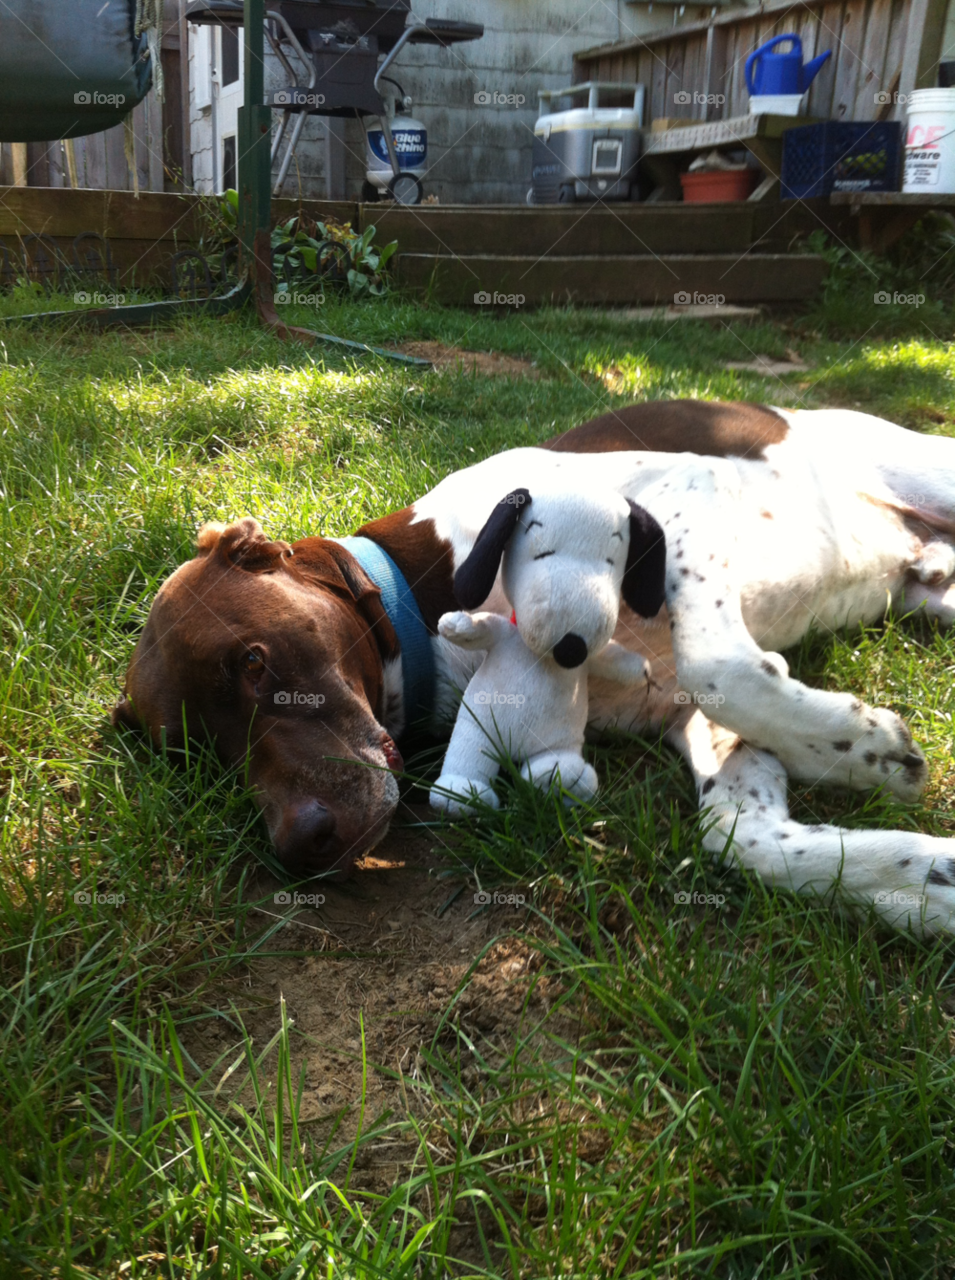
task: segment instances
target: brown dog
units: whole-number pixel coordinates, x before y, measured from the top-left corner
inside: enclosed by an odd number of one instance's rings
[[[398,788],[392,770],[401,769],[401,757],[384,726],[385,665],[396,658],[397,639],[374,585],[348,553],[336,543],[315,537],[294,544],[268,540],[255,520],[247,518],[229,527],[207,523],[199,532],[197,557],[179,568],[160,589],[129,666],[125,696],[114,710],[114,723],[146,728],[155,744],[182,745],[185,728],[211,737],[222,760],[233,765],[245,760],[279,858],[292,870],[303,872],[346,867],[384,834],[397,802]]]

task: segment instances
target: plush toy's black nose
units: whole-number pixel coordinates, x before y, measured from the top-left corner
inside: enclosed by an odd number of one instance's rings
[[[570,669],[580,666],[586,661],[588,654],[587,645],[583,638],[574,633],[566,633],[553,648],[553,655],[555,660],[560,666]]]

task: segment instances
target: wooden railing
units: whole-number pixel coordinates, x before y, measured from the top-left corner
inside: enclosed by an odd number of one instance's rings
[[[854,120],[905,119],[905,96],[914,89],[935,84],[947,0],[780,0],[758,8],[723,11],[712,19],[581,52],[574,57],[574,83],[592,79],[641,82],[648,87],[647,121],[660,117],[717,120],[747,114],[747,96],[743,66],[749,53],[775,35],[790,31],[800,36],[806,61],[829,49],[833,54],[814,79],[803,111],[811,117]]]

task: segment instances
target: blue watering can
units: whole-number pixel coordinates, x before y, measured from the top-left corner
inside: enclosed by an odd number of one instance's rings
[[[745,80],[750,95],[795,95],[804,93],[821,67],[831,55],[831,51],[827,51],[804,65],[801,38],[795,34],[782,34],[771,39],[748,56],[745,65]],[[791,42],[792,48],[788,53],[775,53],[771,51],[784,42]]]

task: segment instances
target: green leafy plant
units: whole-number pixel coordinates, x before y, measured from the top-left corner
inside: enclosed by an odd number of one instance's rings
[[[324,222],[315,222],[313,233],[303,225],[304,219],[299,215],[272,230],[273,261],[277,287],[288,286],[292,279],[304,283],[314,280],[343,287],[353,296],[383,295],[388,287],[383,270],[398,247],[396,240],[379,249],[373,243],[377,228],[369,226],[360,234],[347,223],[329,219]]]
[[[376,229],[373,225],[358,233],[349,223],[332,219],[313,221],[300,213],[271,230],[271,245],[276,291],[288,290],[292,285],[333,287],[354,297],[383,295],[387,291],[386,266],[397,249],[396,240],[382,247],[374,244]],[[222,196],[204,203],[203,211],[206,227],[198,248],[206,257],[214,274],[220,273],[223,258],[238,242],[238,193],[230,188]]]

